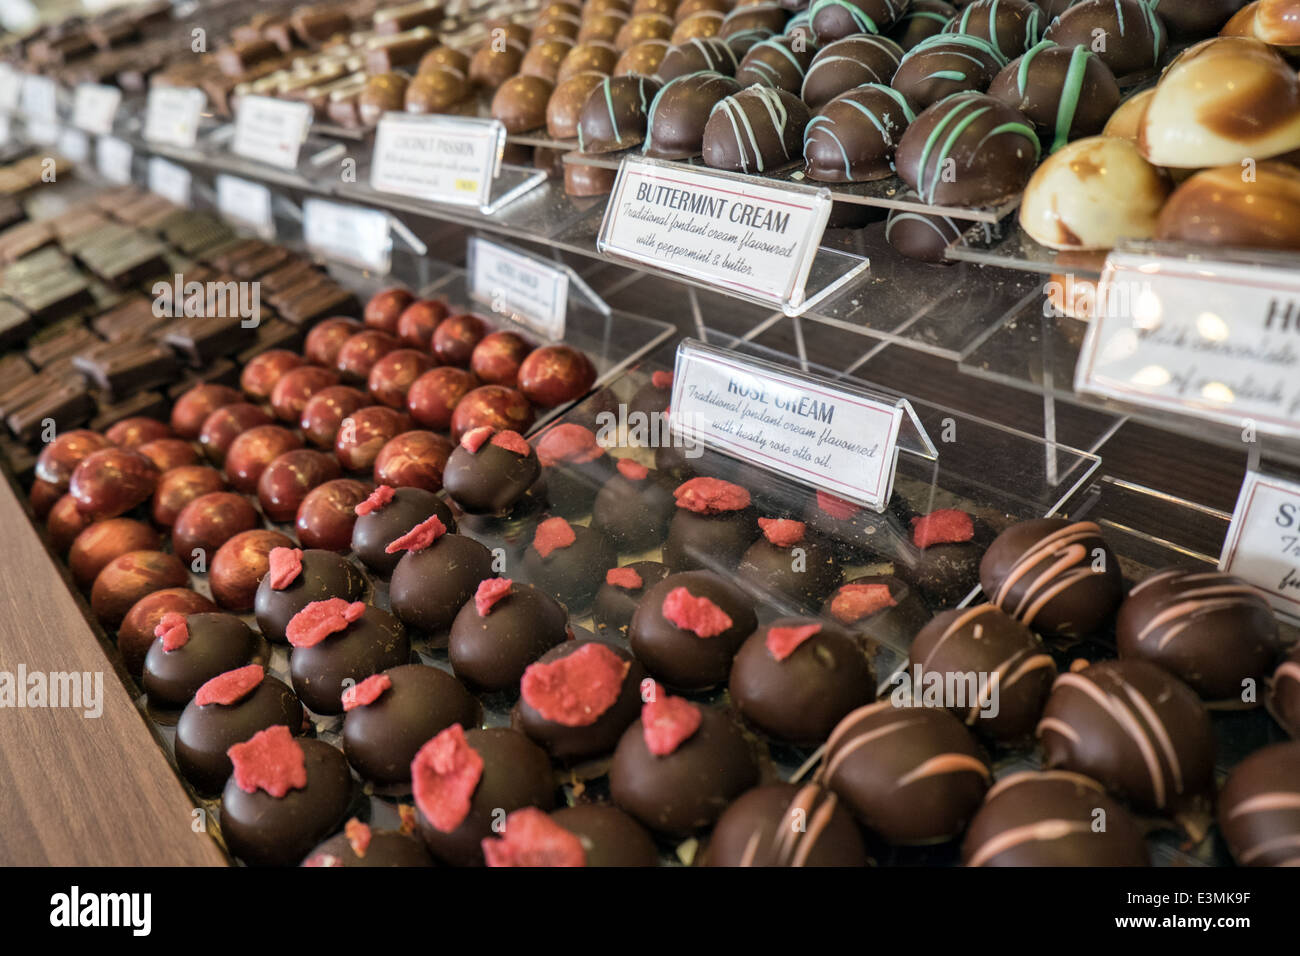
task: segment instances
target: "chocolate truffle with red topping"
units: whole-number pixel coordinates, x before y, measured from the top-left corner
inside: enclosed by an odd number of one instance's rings
[[[1253,753],[1232,770],[1218,800],[1218,823],[1235,861],[1241,866],[1295,866],[1300,864],[1300,741],[1270,745]]]
[[[756,759],[743,733],[726,712],[670,695],[661,687],[651,685],[639,718],[628,727],[617,746],[609,773],[611,793],[614,802],[652,830],[675,836],[686,836],[711,825],[737,796],[754,786],[760,777]]]
[[[276,548],[269,554],[269,570],[259,585],[254,600],[254,611],[260,631],[270,642],[287,644],[286,629],[291,619],[310,603],[336,597],[351,602],[361,600],[367,589],[368,582],[363,574],[341,555],[332,552],[314,549]]]
[[[176,727],[175,750],[178,767],[187,780],[202,794],[218,793],[232,772],[232,764],[227,752],[230,747],[248,739],[259,731],[278,724],[288,727],[291,734],[298,735],[303,725],[303,707],[290,688],[275,677],[266,674],[261,664],[250,664],[221,674],[204,683],[182,712]]]
[[[673,371],[659,370],[652,373],[649,380],[634,393],[628,404],[628,414],[637,413],[646,416],[661,414],[668,410],[673,388]]]
[[[462,535],[449,533],[435,514],[409,530],[386,547],[392,553],[405,552],[392,573],[389,592],[393,611],[409,627],[422,632],[439,632],[447,628],[463,605],[471,598],[482,580],[494,576],[492,553],[480,543]]]
[[[799,745],[815,745],[823,741],[845,715],[877,698],[873,671],[863,651],[847,632],[824,622],[808,618],[782,618],[756,631],[743,643],[732,664],[729,687],[733,701],[745,719],[773,737]]]
[[[735,655],[748,636],[757,629],[757,620],[753,603],[745,593],[720,575],[705,570],[669,575],[645,593],[628,627],[628,638],[632,651],[654,677],[671,687],[689,690],[702,690],[718,685],[727,679]]]
[[[580,613],[589,607],[602,581],[606,570],[617,563],[617,552],[610,540],[599,530],[570,524],[566,519],[557,516],[545,519],[538,524],[531,543],[525,551],[522,564],[525,577],[566,606],[573,613]]]
[[[735,568],[742,556],[758,535],[757,515],[752,505],[749,491],[738,485],[717,478],[695,477],[681,484],[674,492],[678,510],[671,520],[667,539],[663,551],[663,562],[676,572],[703,568]]]
[[[584,426],[565,422],[549,428],[534,441],[546,484],[548,500],[553,513],[566,518],[576,518],[590,511],[598,491],[615,473],[615,463],[600,444],[595,433]]]
[[[604,532],[620,551],[640,552],[661,543],[666,536],[669,522],[676,511],[676,505],[667,478],[629,458],[617,460],[617,473],[606,482],[597,495],[592,508],[592,526]]]
[[[335,715],[343,713],[345,705],[344,691],[381,671],[410,662],[410,644],[401,622],[388,611],[358,601],[349,603],[341,597],[310,603],[290,620],[285,634],[293,650],[290,656],[290,674],[295,692],[305,705],[318,714]]]
[[[230,748],[229,754],[235,768],[222,793],[220,816],[221,831],[231,852],[248,865],[275,866],[294,866],[320,841],[341,826],[354,800],[354,787],[347,763],[339,750],[320,740],[294,738],[285,726],[275,725]]]
[[[612,752],[626,728],[640,714],[642,682],[647,678],[644,669],[627,650],[595,640],[587,641],[567,641],[546,652],[525,670],[520,684],[521,696],[512,713],[512,724],[546,749],[554,759],[567,763]]]
[[[895,491],[885,512],[876,512],[864,506],[823,491],[817,491],[808,502],[802,516],[811,531],[849,551],[850,555],[868,563],[879,560],[884,556],[896,554],[906,548],[905,542],[910,532],[907,525],[913,514],[903,498]]]
[[[205,683],[217,676],[250,663],[263,663],[266,658],[266,647],[245,623],[233,614],[215,612],[183,615],[173,612],[164,615],[155,629],[155,639],[145,657],[142,682],[152,707],[183,708]]]
[[[822,608],[822,615],[859,637],[869,648],[884,645],[904,647],[931,616],[913,587],[893,575],[866,575],[844,583],[828,597]]]
[[[443,473],[443,484],[449,496],[465,511],[476,514],[505,514],[516,504],[536,481],[540,473],[538,457],[530,445],[518,432],[500,431],[490,426],[483,426],[466,432],[450,455]]]
[[[609,804],[581,804],[553,811],[549,818],[556,824],[576,836],[583,852],[583,865],[590,867],[650,867],[658,865],[658,851],[648,831],[622,810]]]
[[[423,745],[412,762],[411,775],[420,835],[438,861],[457,866],[483,866],[482,841],[492,836],[500,816],[527,806],[549,811],[555,803],[555,784],[547,754],[520,732],[503,728],[465,730],[454,724]]]
[[[979,568],[984,549],[994,536],[984,523],[958,509],[943,509],[911,519],[911,549],[907,549],[905,561],[910,561],[908,572],[924,596],[936,607],[949,607],[960,603],[979,583]]]
[[[455,677],[443,670],[422,664],[403,664],[371,676],[344,691],[342,697],[344,716],[342,738],[345,755],[362,778],[381,785],[406,783],[410,782],[411,762],[422,745],[452,724],[473,727],[481,723],[482,707]]]
[[[429,867],[435,864],[424,845],[418,838],[404,831],[376,830],[354,817],[345,826],[344,831],[324,841],[311,851],[300,865],[304,867]]]
[[[781,595],[802,606],[815,607],[839,584],[842,576],[839,562],[828,543],[810,534],[803,522],[787,519],[759,518],[757,524],[763,535],[744,554],[737,569],[737,575],[763,593]]]
[[[597,626],[605,630],[625,635],[637,607],[646,590],[661,582],[670,573],[666,565],[653,561],[641,561],[606,571],[604,581],[597,592],[592,611],[593,619]]]
[[[701,865],[709,867],[859,867],[869,865],[869,859],[858,827],[852,816],[835,795],[816,783],[808,782],[802,784],[776,783],[759,786],[744,794],[727,808],[712,831]]]
[[[487,578],[478,584],[473,597],[462,606],[451,625],[448,647],[449,658],[457,676],[477,688],[488,690],[514,689],[528,666],[548,650],[568,640],[567,615],[564,608],[553,598],[536,587],[503,578]]]
[[[380,484],[367,499],[355,507],[357,518],[353,528],[351,544],[353,552],[371,572],[383,576],[389,576],[402,557],[402,552],[387,552],[387,546],[415,526],[436,515],[449,532],[455,533],[457,525],[450,509],[438,495],[424,489],[409,487],[395,488]]]

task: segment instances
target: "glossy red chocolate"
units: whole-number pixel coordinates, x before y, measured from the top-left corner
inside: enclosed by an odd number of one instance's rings
[[[92,611],[105,626],[116,627],[135,603],[149,594],[163,589],[182,587],[188,584],[188,571],[174,555],[155,550],[137,550],[120,555],[107,564],[96,577],[92,586],[90,599]]]
[[[575,400],[586,394],[595,382],[596,370],[585,354],[566,345],[551,345],[538,348],[526,357],[519,370],[519,389],[534,405],[549,408]]]
[[[152,518],[158,525],[170,528],[184,507],[197,498],[213,492],[224,490],[226,486],[225,479],[218,470],[209,466],[187,465],[165,471],[159,481],[152,503]]]
[[[77,501],[80,510],[99,519],[111,518],[125,513],[149,498],[153,492],[160,474],[158,470],[149,459],[137,452],[121,448],[106,448],[91,453],[81,460],[70,477],[69,491]]]
[[[429,353],[432,348],[432,338],[438,326],[450,313],[446,304],[439,300],[417,300],[409,305],[399,316],[395,332],[405,345]]]
[[[278,456],[263,470],[258,482],[257,493],[263,512],[273,522],[284,523],[293,521],[303,500],[312,489],[325,482],[339,477],[342,471],[334,455],[311,449],[295,449]]]
[[[498,331],[486,335],[474,349],[470,361],[470,369],[484,383],[513,387],[517,385],[521,364],[534,347],[521,336],[511,331]]]
[[[432,341],[433,352],[441,363],[461,367],[468,367],[475,348],[488,332],[488,324],[481,318],[469,312],[445,318],[436,328]]]
[[[39,479],[35,479],[28,495],[28,501],[38,521],[43,520],[47,517],[56,502],[63,496],[63,492],[58,486]]]
[[[262,353],[251,359],[244,368],[240,377],[240,386],[247,395],[255,400],[264,401],[272,395],[275,388],[285,374],[304,365],[305,359],[295,352],[283,349],[273,349]]]
[[[212,559],[209,569],[209,581],[213,596],[223,609],[239,612],[253,609],[254,598],[259,582],[269,569],[269,553],[276,547],[291,548],[295,546],[292,539],[277,531],[259,528],[239,533],[224,543]]]
[[[222,544],[238,533],[258,527],[261,518],[249,500],[241,495],[229,492],[214,492],[196,498],[182,509],[173,525],[172,534],[173,552],[191,567],[201,555],[205,568]]]
[[[417,425],[444,432],[450,428],[454,410],[464,396],[482,384],[470,371],[453,366],[434,368],[420,376],[412,385],[407,394],[407,408]]]
[[[335,454],[345,471],[370,472],[382,447],[395,436],[410,429],[410,418],[406,414],[384,406],[369,406],[356,411],[341,423],[335,442]]]
[[[394,336],[376,329],[366,329],[353,335],[344,342],[337,355],[335,367],[345,382],[352,383],[366,383],[373,365],[387,353],[401,347],[401,341]]]
[[[96,432],[86,429],[77,429],[61,433],[40,452],[35,465],[36,478],[57,487],[61,493],[67,490],[72,473],[81,460],[91,453],[112,446],[107,438]]]
[[[288,371],[279,380],[270,394],[270,403],[274,412],[281,421],[295,425],[299,422],[304,408],[314,393],[338,384],[339,376],[332,370],[317,366],[303,366]]]
[[[401,410],[406,407],[406,396],[413,382],[434,366],[433,358],[424,353],[408,347],[392,351],[378,360],[372,368],[368,380],[368,391],[377,402]]]
[[[414,301],[413,293],[401,288],[389,288],[376,293],[366,304],[363,315],[365,326],[396,335],[400,314]]]
[[[140,446],[135,450],[150,460],[160,473],[179,467],[199,463],[200,455],[191,441],[179,438],[163,438],[150,441]]]
[[[376,484],[384,484],[394,488],[403,487],[417,487],[433,492],[442,490],[443,474],[448,458],[455,447],[447,437],[427,431],[417,430],[400,434],[385,444],[375,461],[374,478]]]
[[[302,547],[342,552],[350,550],[353,525],[356,521],[355,506],[367,498],[372,489],[369,483],[351,479],[338,479],[324,483],[307,494],[299,509],[295,524]]]
[[[101,569],[118,556],[132,551],[157,549],[160,545],[160,537],[155,530],[143,522],[126,518],[114,518],[92,524],[79,533],[70,546],[68,561],[74,580],[79,587],[89,588]]]
[[[343,317],[334,317],[323,321],[313,327],[304,340],[303,353],[308,361],[329,368],[335,368],[339,352],[345,342],[353,335],[362,330],[362,324],[354,319]]]
[[[199,443],[208,459],[218,465],[223,464],[229,447],[241,433],[260,426],[272,424],[274,420],[270,413],[260,406],[248,403],[239,403],[216,410],[204,421],[199,437]]]
[[[230,446],[224,461],[224,468],[227,479],[236,490],[250,494],[256,491],[258,479],[266,466],[284,452],[302,447],[302,441],[295,433],[284,427],[273,425],[263,425],[240,434]]]
[[[534,421],[534,413],[531,405],[521,393],[514,389],[496,385],[485,385],[471,391],[460,402],[453,413],[451,427],[453,441],[458,442],[465,432],[477,427],[490,426],[500,430],[511,430],[524,434]]]
[[[217,611],[218,607],[209,599],[188,588],[178,587],[155,591],[139,599],[129,610],[123,619],[117,633],[117,645],[129,673],[138,679],[142,672],[144,659],[156,636],[154,630],[166,613],[190,614]]]
[[[170,419],[172,430],[180,437],[186,439],[197,438],[206,419],[216,409],[244,401],[243,395],[236,389],[221,384],[200,383],[182,394],[175,402]]]
[[[370,403],[369,396],[352,386],[334,385],[314,393],[303,409],[299,424],[310,444],[325,448],[332,448],[342,421],[354,412]]]
[[[69,494],[65,493],[52,506],[46,519],[46,528],[56,554],[61,556],[66,553],[77,536],[94,520],[77,509],[76,500]]]
[[[133,449],[149,441],[173,436],[170,426],[158,420],[141,416],[136,416],[123,419],[105,430],[105,437],[115,446],[122,448]]]

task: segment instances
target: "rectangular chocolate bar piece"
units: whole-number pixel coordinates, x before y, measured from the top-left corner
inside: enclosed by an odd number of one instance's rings
[[[95,332],[109,342],[151,337],[150,333],[168,320],[168,318],[155,316],[151,300],[140,294],[133,294],[117,305],[93,319],[91,325]]]
[[[54,421],[56,430],[60,432],[79,427],[89,420],[94,411],[94,403],[85,385],[65,381],[49,383],[36,400],[9,413],[6,418],[6,423],[11,431],[19,440],[29,444],[39,437],[47,419]]]
[[[281,52],[275,44],[265,39],[258,39],[223,47],[216,52],[215,59],[221,73],[230,77],[237,77],[255,67],[281,57]]]
[[[236,361],[242,366],[257,355],[272,349],[285,349],[293,351],[299,350],[305,337],[305,332],[303,328],[275,318],[263,318],[256,330],[257,336],[253,343],[236,355]]]
[[[329,5],[315,5],[295,8],[291,16],[290,22],[295,34],[304,45],[315,47],[325,43],[337,35],[349,32],[352,27],[352,19],[344,7]]]
[[[307,279],[322,275],[313,264],[305,260],[296,258],[292,261],[261,276],[260,280],[264,297],[273,295]]]
[[[41,331],[30,341],[27,351],[27,358],[39,368],[43,369],[59,361],[99,344],[103,341],[78,320],[66,320]]]
[[[261,253],[241,259],[231,265],[231,271],[239,280],[251,280],[291,262],[295,257],[287,250],[280,247],[270,247]]]
[[[241,367],[229,359],[221,358],[201,368],[188,370],[186,376],[168,387],[166,393],[168,399],[172,402],[195,385],[207,383],[238,387]]]
[[[373,24],[376,32],[383,34],[396,34],[418,27],[434,28],[441,24],[444,17],[444,8],[442,0],[422,0],[420,1],[382,9],[374,13]]]
[[[9,301],[0,301],[0,349],[21,347],[36,327],[36,322],[28,312]],[[0,372],[0,382],[8,381]],[[12,356],[22,361],[21,356]]]
[[[283,318],[296,325],[301,325],[326,316],[342,315],[349,316],[355,315],[359,308],[356,298],[351,291],[340,286],[331,285],[286,303],[280,310]]]
[[[218,358],[233,354],[243,348],[251,338],[252,330],[241,327],[241,320],[238,316],[220,317],[201,316],[179,320],[162,336],[165,343],[178,351],[191,366],[199,367]]]
[[[180,367],[172,350],[157,342],[134,340],[126,340],[102,345],[73,357],[73,365],[95,385],[116,400],[138,391],[152,389],[173,382],[180,375]]]
[[[365,67],[371,74],[392,72],[401,67],[416,64],[428,50],[437,45],[438,41],[437,35],[423,27],[405,32],[370,40],[365,55]]]

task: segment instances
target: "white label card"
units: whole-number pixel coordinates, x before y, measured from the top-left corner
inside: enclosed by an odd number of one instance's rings
[[[1089,327],[1076,371],[1075,389],[1244,428],[1249,421],[1265,433],[1295,435],[1300,428],[1300,276],[1295,271],[1225,263],[1194,263],[1131,252],[1111,253],[1097,291],[1095,316]]]
[[[151,142],[187,149],[193,147],[197,138],[202,111],[206,103],[206,96],[201,90],[183,87],[152,87],[148,94],[144,132],[145,139]]]
[[[275,235],[271,190],[266,186],[226,174],[219,174],[216,178],[218,211],[226,218],[250,227],[264,238],[272,239]]]
[[[25,123],[26,138],[31,142],[45,146],[56,146],[60,138],[61,128],[56,120],[51,119],[31,117]]]
[[[383,211],[357,206],[346,205],[310,197],[302,203],[304,244],[324,255],[384,274],[390,270],[392,245],[387,214]]]
[[[82,130],[69,126],[64,126],[58,136],[58,152],[67,159],[73,162],[80,163],[84,162],[89,158],[90,144],[89,137]]]
[[[503,125],[496,120],[435,116],[411,116],[390,112],[382,117],[377,128],[371,168],[370,186],[377,191],[401,194],[440,203],[484,207],[489,203],[493,181],[499,171],[505,133]]]
[[[1247,473],[1234,513],[1219,566],[1221,570],[1242,578],[1264,591],[1277,612],[1300,621],[1300,484],[1252,471]]]
[[[182,207],[189,207],[191,200],[192,177],[188,169],[158,156],[149,158],[148,173],[148,187],[150,191],[157,194]]]
[[[57,121],[57,88],[53,79],[45,76],[29,75],[23,79],[21,95],[21,112],[30,119],[53,123]]]
[[[805,298],[804,287],[832,205],[829,191],[807,186],[760,183],[742,176],[713,171],[691,170],[631,157],[624,159],[606,212],[599,240],[599,250],[784,307],[798,308]]]
[[[245,158],[267,163],[284,169],[296,169],[300,150],[314,115],[310,104],[256,96],[243,96],[240,101],[231,148],[232,152]]]
[[[22,86],[22,76],[9,63],[0,63],[0,112],[13,113],[19,108]]]
[[[688,341],[678,347],[668,421],[675,435],[699,442],[812,487],[882,511],[891,493],[897,459],[897,442],[905,411],[900,406],[848,391],[815,377],[798,374],[770,364]]]
[[[115,87],[88,83],[79,85],[75,90],[73,109],[73,125],[84,131],[97,134],[107,134],[112,131],[116,115],[121,99],[121,91]]]
[[[130,144],[118,138],[110,136],[100,136],[97,140],[96,151],[97,168],[103,177],[113,183],[124,185],[132,182],[132,169],[133,149]]]
[[[549,265],[532,256],[477,237],[470,239],[468,279],[471,297],[490,307],[494,313],[507,315],[515,321],[553,340],[560,340],[564,336],[569,277],[564,269]]]

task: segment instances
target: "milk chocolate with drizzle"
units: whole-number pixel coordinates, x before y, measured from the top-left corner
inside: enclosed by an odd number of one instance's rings
[[[811,178],[823,182],[856,182],[882,179],[894,174],[893,156],[903,132],[916,116],[901,94],[884,85],[867,84],[841,94],[827,104],[807,125],[804,138],[805,173]]]
[[[986,40],[1006,58],[1016,57],[1037,43],[1045,26],[1043,12],[1037,5],[1027,0],[979,0],[965,7],[958,18],[948,25],[946,32],[979,37]]]
[[[1300,866],[1300,741],[1271,745],[1245,758],[1231,773],[1218,799],[1218,823],[1235,861],[1241,866]]]
[[[764,173],[783,166],[800,157],[803,134],[810,116],[806,107],[796,96],[783,90],[755,86],[717,102],[706,125],[703,143],[704,163],[713,168],[749,173]]]
[[[815,55],[808,69],[801,92],[802,97],[810,109],[818,109],[839,94],[865,83],[890,84],[904,55],[902,48],[888,38],[871,35],[849,37],[824,46]]]
[[[919,112],[953,94],[966,91],[984,91],[1007,62],[1006,57],[981,37],[944,33],[921,42],[904,55],[890,84],[906,97],[914,110]]]
[[[820,42],[824,43],[861,33],[877,34],[887,32],[907,9],[910,4],[905,0],[814,0],[809,8],[810,20],[814,33]]]
[[[859,867],[868,865],[869,860],[860,832],[851,815],[834,794],[815,783],[775,783],[758,787],[745,793],[726,810],[713,830],[701,865],[709,867],[813,867],[820,866]]]
[[[995,77],[988,90],[989,94],[1021,112],[1032,121],[1047,152],[1054,152],[1072,140],[1100,133],[1120,102],[1120,91],[1113,74],[1101,59],[1084,46],[1067,49],[1044,40],[1010,63]]]

